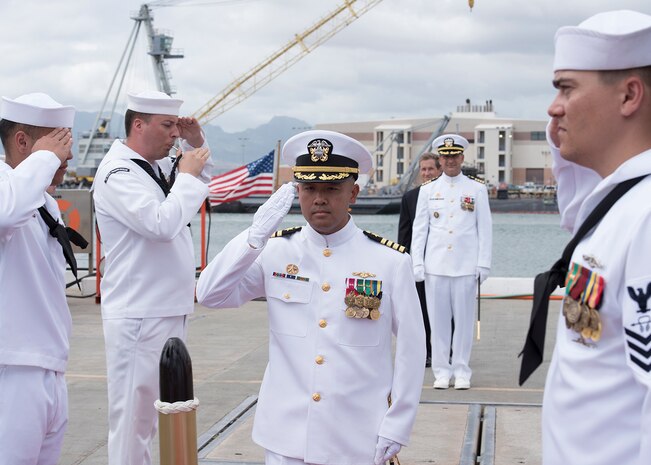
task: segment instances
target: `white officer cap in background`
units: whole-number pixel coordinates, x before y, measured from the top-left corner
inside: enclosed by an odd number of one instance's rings
[[[436,138],[432,143],[432,148],[437,151],[438,154],[442,156],[463,154],[470,143],[463,137],[456,134],[445,134]]]
[[[630,10],[620,10],[601,13],[595,15],[587,19],[577,26],[568,26],[560,28],[557,32],[555,38],[555,54],[553,70],[587,70],[591,71],[608,70],[623,70],[651,65],[651,16]]]
[[[179,116],[179,110],[184,100],[173,98],[163,92],[148,90],[136,94],[132,93],[128,93],[128,109],[140,113]]]
[[[351,177],[356,180],[359,174],[366,174],[372,169],[372,156],[365,146],[353,138],[337,132],[324,130],[312,130],[297,134],[289,139],[284,145],[282,151],[282,158],[284,162],[291,166],[294,173],[294,179],[298,182],[342,182]]]
[[[75,107],[68,105],[62,105],[44,93],[29,93],[21,96],[13,100],[7,97],[2,96],[2,104],[0,108],[0,119],[38,127],[51,128],[61,127],[66,128],[70,128],[73,126],[75,114]]]

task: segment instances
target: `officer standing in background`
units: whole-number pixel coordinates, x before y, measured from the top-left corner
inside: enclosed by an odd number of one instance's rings
[[[283,159],[293,167],[301,210],[308,225],[273,233],[291,207],[296,188],[291,184],[283,185],[254,215],[252,226],[233,239],[202,273],[197,284],[197,299],[204,305],[217,308],[237,307],[255,298],[266,296],[269,320],[269,360],[260,391],[253,430],[253,440],[266,450],[266,465],[331,464],[381,465],[408,443],[418,406],[424,372],[424,337],[409,255],[396,243],[359,229],[348,212],[348,206],[356,201],[359,187],[354,181],[372,168],[371,154],[358,141],[337,132],[315,130],[298,134],[287,141],[282,150]],[[392,354],[392,335],[396,338],[395,359]]]
[[[72,137],[71,130],[75,114],[74,107],[61,105],[44,93],[32,93],[13,99],[3,97],[0,109],[0,138],[5,151],[6,162],[0,161],[0,465],[28,464],[51,465],[58,463],[68,419],[68,396],[64,375],[67,365],[72,321],[65,295],[65,274],[66,264],[61,244],[52,235],[43,215],[48,215],[62,226],[61,216],[56,201],[46,192],[62,182],[71,155]]]
[[[651,314],[649,302],[651,295],[651,243],[649,236],[651,225],[651,123],[651,16],[631,11],[612,11],[595,15],[575,27],[560,28],[555,36],[554,85],[559,92],[547,111],[552,119],[547,131],[554,155],[553,169],[558,181],[558,198],[564,227],[574,233],[604,197],[619,184],[641,176],[641,180],[622,196],[575,248],[566,279],[566,294],[557,329],[556,343],[545,386],[543,405],[543,464],[550,465],[565,463],[647,465],[651,457]]]
[[[455,377],[454,389],[469,389],[472,371],[469,366],[473,338],[475,299],[478,279],[482,283],[487,277],[490,269],[492,244],[492,224],[487,191],[482,181],[462,174],[461,169],[468,140],[456,134],[445,134],[434,140],[433,147],[437,147],[443,174],[435,180],[421,187],[413,229],[411,253],[414,267],[414,273],[416,281],[425,281],[425,286],[430,323],[432,327],[432,368],[435,378],[434,389],[448,389],[451,376]],[[455,324],[455,335],[451,336],[451,318]],[[450,342],[453,354],[450,362]]]
[[[398,233],[398,243],[405,246],[406,252],[410,252],[413,222],[415,217],[418,195],[420,191],[420,184],[419,186],[406,192],[402,197],[399,220]],[[420,183],[425,183],[438,177],[441,172],[441,167],[438,155],[429,152],[421,155],[419,161],[419,175]],[[417,282],[416,286],[420,302],[425,331],[426,341],[426,367],[431,367],[431,335],[429,318],[427,310],[426,298],[424,282]]]
[[[194,311],[194,295],[196,267],[189,223],[196,214],[207,195],[211,171],[210,157],[199,123],[193,118],[178,117],[182,100],[171,98],[162,92],[146,91],[136,95],[130,93],[125,117],[126,141],[116,140],[100,164],[93,185],[97,222],[106,259],[105,271],[101,284],[102,301],[101,305],[106,352],[109,406],[109,426],[108,451],[110,465],[150,465],[151,443],[157,428],[157,412],[153,406],[159,394],[159,362],[161,351],[168,338],[177,337],[184,340],[187,332],[187,316]],[[168,153],[180,137],[182,153],[173,164]]]

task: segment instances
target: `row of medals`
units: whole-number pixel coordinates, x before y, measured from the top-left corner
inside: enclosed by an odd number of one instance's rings
[[[461,201],[461,209],[464,211],[474,211],[475,207],[474,203],[469,202]]]
[[[373,296],[369,296],[361,294],[356,294],[352,290],[346,294],[344,301],[347,306],[345,313],[348,318],[355,318],[360,319],[365,318],[373,320],[378,320],[380,316],[379,308],[380,304],[380,298]]]
[[[602,325],[599,313],[596,309],[590,307],[584,303],[580,303],[566,295],[563,305],[562,312],[565,318],[566,327],[578,333],[584,339],[590,339],[596,342],[601,338],[602,329]]]

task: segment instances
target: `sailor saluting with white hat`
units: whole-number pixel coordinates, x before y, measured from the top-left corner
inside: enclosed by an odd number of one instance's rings
[[[419,400],[424,372],[424,331],[409,257],[398,244],[358,229],[348,211],[349,204],[355,203],[359,188],[354,179],[370,170],[372,163],[369,151],[356,140],[335,132],[314,129],[291,137],[283,147],[282,157],[292,167],[297,185],[285,184],[255,213],[252,226],[234,238],[201,274],[197,286],[197,297],[200,303],[214,308],[232,308],[258,297],[266,296],[269,320],[269,361],[261,387],[253,430],[253,440],[266,449],[266,464],[333,464],[378,465],[386,461],[408,443]],[[290,209],[296,190],[307,225],[274,232]],[[392,364],[392,333],[396,338],[396,356]]]
[[[187,326],[186,316],[194,311],[195,263],[194,248],[188,224],[197,212],[207,195],[212,165],[201,129],[195,118],[178,117],[182,101],[156,91],[146,91],[138,94],[129,94],[127,111],[125,117],[126,141],[116,140],[98,168],[93,186],[96,215],[106,261],[101,287],[102,298],[101,307],[106,348],[109,406],[109,432],[108,445],[109,465],[146,465],[151,463],[150,448],[157,427],[157,411],[151,407],[158,397],[158,372],[160,353],[168,337],[185,338]],[[168,155],[177,138],[182,138],[182,158],[173,164]]]
[[[554,174],[558,183],[558,200],[562,226],[575,234],[573,253],[558,270],[559,278],[565,285],[565,294],[556,334],[556,343],[547,375],[542,413],[542,441],[543,463],[551,465],[564,463],[602,465],[622,464],[645,465],[651,462],[651,270],[651,201],[651,20],[651,16],[634,11],[620,10],[596,14],[576,26],[564,26],[556,32],[553,83],[558,91],[548,110],[551,119],[548,129],[548,139],[552,146]],[[542,362],[545,321],[543,307],[536,307],[524,349],[521,382]],[[610,210],[602,206],[606,198],[615,201]]]
[[[29,464],[57,464],[67,423],[67,390],[64,378],[68,359],[71,318],[65,295],[65,261],[61,243],[50,232],[64,231],[57,203],[46,191],[61,183],[71,154],[72,137],[71,132],[75,114],[73,106],[63,106],[44,93],[32,93],[13,99],[3,97],[0,109],[0,135],[7,162],[0,162],[0,465]]]

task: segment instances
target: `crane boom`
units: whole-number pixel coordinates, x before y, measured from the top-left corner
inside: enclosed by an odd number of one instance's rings
[[[257,65],[229,84],[217,95],[195,112],[194,115],[202,124],[206,123],[220,115],[247,98],[271,81],[317,47],[372,8],[383,0],[344,0],[344,3],[300,34],[296,34],[292,40]]]

